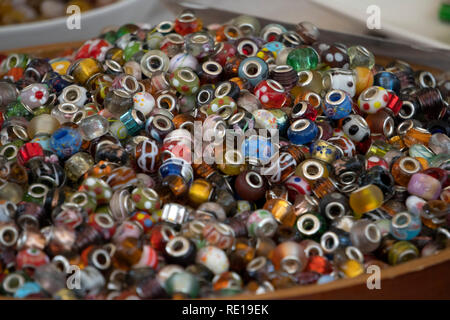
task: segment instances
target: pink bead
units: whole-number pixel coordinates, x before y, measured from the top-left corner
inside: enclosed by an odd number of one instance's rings
[[[441,186],[440,182],[436,179],[428,175],[420,173],[415,173],[411,178],[408,185],[408,192],[413,195],[420,197],[427,200],[435,200],[439,197],[441,190]]]

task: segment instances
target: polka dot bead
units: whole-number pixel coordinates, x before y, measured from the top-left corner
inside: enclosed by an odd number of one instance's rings
[[[322,51],[321,55],[321,59],[323,63],[324,63],[332,68],[339,68],[348,69],[349,67],[349,57],[345,49],[341,47],[334,45],[331,46]]]
[[[146,212],[152,212],[160,209],[161,205],[160,199],[158,195],[154,190],[150,188],[139,187],[134,189],[131,195],[131,198],[135,205],[137,209],[142,210]]]
[[[149,115],[150,113],[153,109],[155,105],[155,100],[153,96],[149,93],[145,92],[137,92],[133,97],[134,109],[141,111],[144,115],[145,116]]]
[[[97,178],[92,177],[88,177],[80,186],[79,191],[85,191],[91,196],[96,199],[98,204],[108,204],[111,198],[113,193],[112,189],[104,180]]]
[[[286,103],[288,99],[285,90],[281,84],[274,80],[270,79],[268,80],[263,80],[255,87],[254,92],[255,95],[260,101],[263,106],[268,109],[279,109],[283,107]]]
[[[147,212],[143,211],[136,211],[131,217],[130,219],[139,223],[143,228],[145,233],[146,233],[151,230],[154,225],[157,221],[155,221],[154,217]]]
[[[207,114],[210,115],[217,114],[221,114],[226,109],[230,109],[231,114],[232,114],[236,113],[237,109],[237,105],[235,101],[230,97],[229,96],[225,96],[223,97],[218,97],[212,100],[208,106],[206,110]]]
[[[378,86],[372,86],[363,91],[360,95],[358,99],[358,106],[360,111],[364,113],[370,114],[374,114],[379,110],[386,107],[389,99],[388,91],[383,88]]]
[[[311,193],[311,188],[308,182],[300,177],[295,175],[289,178],[285,183],[286,186],[289,191],[290,198],[294,198],[298,194],[303,194],[310,195]]]
[[[174,72],[170,74],[170,83],[180,94],[189,96],[196,94],[200,86],[200,82],[197,74],[193,72],[191,68],[182,67],[184,68],[177,68]]]

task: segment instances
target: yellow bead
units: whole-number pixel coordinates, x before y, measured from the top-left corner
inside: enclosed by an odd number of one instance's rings
[[[211,183],[206,180],[202,179],[196,179],[192,184],[189,190],[189,192],[188,196],[191,202],[196,205],[206,202],[210,199],[213,189],[213,187]]]
[[[238,175],[243,171],[245,170],[245,164],[244,159],[241,152],[237,150],[229,150],[225,152],[224,156],[223,163],[218,165],[218,167],[224,174],[229,175]]]
[[[364,273],[364,269],[362,265],[357,261],[352,259],[345,261],[340,267],[341,270],[346,276],[351,278],[356,277]]]
[[[371,184],[360,188],[354,191],[350,194],[349,203],[354,213],[355,217],[359,219],[363,214],[374,210],[380,207],[384,201],[384,197],[382,192],[380,188],[375,185]]]

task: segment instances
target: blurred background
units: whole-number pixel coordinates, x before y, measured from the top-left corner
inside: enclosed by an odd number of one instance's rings
[[[450,49],[450,23],[438,18],[440,11],[442,18],[449,18],[448,8],[442,12],[443,0],[332,0],[219,0],[190,0],[186,1],[162,0],[0,0],[0,50],[5,50],[53,43],[85,40],[96,36],[106,27],[114,25],[119,26],[128,22],[154,24],[164,20],[173,20],[183,8],[202,9],[211,8],[236,12],[236,14],[247,14],[287,23],[295,23],[306,20],[315,23],[319,28],[354,34],[367,34],[394,39],[424,47]],[[69,30],[66,25],[68,15],[66,13],[67,5],[77,4],[82,10],[80,29]],[[373,12],[367,12],[368,7],[375,4],[379,9],[380,30],[371,30],[367,28],[367,20]]]

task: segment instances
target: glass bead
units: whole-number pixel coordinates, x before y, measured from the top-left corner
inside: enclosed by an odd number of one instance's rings
[[[355,217],[360,218],[363,214],[374,210],[380,207],[384,200],[383,192],[376,185],[370,184],[353,191],[350,195],[349,200],[349,204],[353,211],[355,215]]]
[[[421,173],[414,173],[411,177],[408,183],[408,192],[413,195],[420,197],[426,200],[434,200],[438,199],[441,192],[441,185],[440,181],[429,175]]]
[[[390,228],[390,232],[392,236],[399,240],[411,240],[419,234],[421,230],[421,222],[420,215],[411,214],[408,212],[400,212],[393,216],[391,222]]]
[[[347,52],[349,57],[350,63],[350,68],[355,69],[353,68],[360,67],[365,67],[369,69],[373,68],[375,64],[375,58],[373,54],[364,47],[359,45],[355,45],[357,46],[352,46],[348,48]]]
[[[263,60],[257,57],[248,57],[240,62],[238,68],[238,74],[241,79],[246,80],[253,88],[262,81],[268,78],[269,71],[267,63]],[[225,70],[227,73],[227,68],[225,65]],[[230,59],[228,63],[230,63]]]
[[[396,183],[401,186],[407,187],[410,180],[413,174],[418,173],[422,168],[422,166],[418,160],[414,158],[404,156],[399,158],[395,160],[391,167],[391,173]]]
[[[213,53],[214,49],[214,41],[210,34],[206,32],[200,31],[202,32],[198,32],[192,33],[186,36],[185,40],[185,44],[187,53],[198,59],[203,59],[209,56]]]
[[[174,29],[174,31],[183,36],[187,35],[191,33],[197,32],[201,30],[203,26],[203,23],[201,19],[195,16],[193,12],[189,10],[186,10],[180,14],[175,20]]]
[[[304,70],[312,70],[316,69],[319,61],[319,58],[317,53],[313,48],[309,47],[305,47],[303,48],[295,49],[290,52],[287,57],[286,64],[287,64],[294,68],[294,70],[298,72]]]
[[[425,129],[412,127],[408,130],[403,138],[403,140],[404,144],[408,147],[410,147],[415,144],[421,144],[427,146],[428,146],[429,141],[431,138],[431,133],[430,133],[426,130]]]
[[[200,87],[199,78],[191,69],[187,68],[179,68],[173,72],[170,76],[170,81],[173,87],[181,94],[187,95],[191,95],[196,94]]]
[[[398,241],[389,249],[388,254],[388,260],[390,265],[397,265],[414,259],[419,256],[419,252],[416,246],[410,242],[406,241]]]

